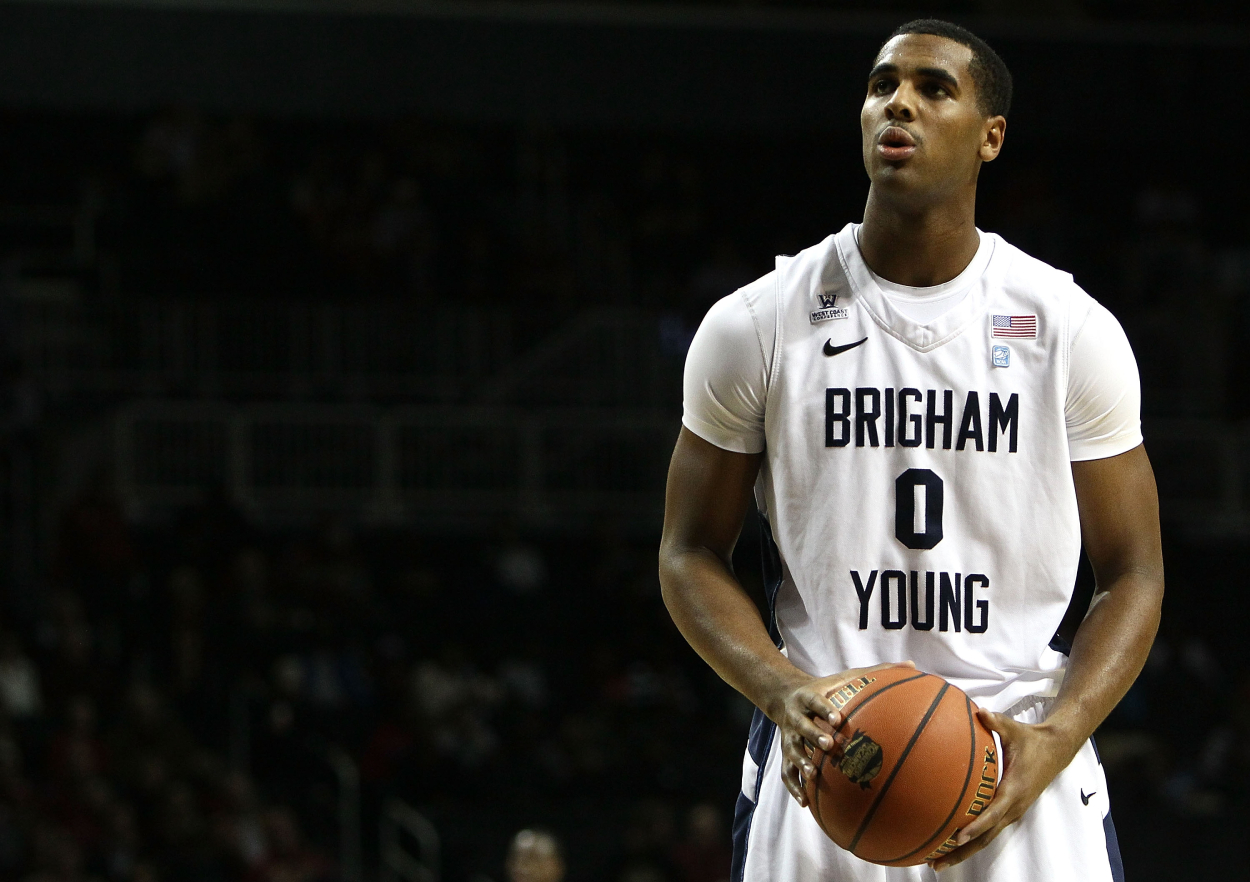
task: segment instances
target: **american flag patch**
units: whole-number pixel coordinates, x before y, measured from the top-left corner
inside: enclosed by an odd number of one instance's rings
[[[992,337],[1025,338],[1037,338],[1037,315],[1006,315],[992,314]]]

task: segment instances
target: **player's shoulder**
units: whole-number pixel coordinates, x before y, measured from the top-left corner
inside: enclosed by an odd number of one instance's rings
[[[848,223],[841,233],[831,234],[822,240],[791,255],[778,255],[775,279],[781,287],[804,286],[802,281],[812,276],[823,281],[832,273],[837,274],[842,264],[838,251],[837,240],[839,235],[844,234],[854,226]]]
[[[777,270],[773,269],[762,276],[735,291],[731,297],[736,299],[740,304],[753,312],[767,311],[775,308],[777,287]]]
[[[1043,316],[1042,325],[1070,342],[1093,311],[1100,308],[1095,299],[1076,283],[1071,273],[1059,269],[1011,244],[996,234],[989,234],[995,236],[995,255],[991,265],[996,273],[1003,311]]]
[[[776,289],[777,271],[773,270],[721,298],[710,308],[704,320],[704,324],[711,324],[725,331],[735,330],[743,333],[749,329],[756,333],[758,325],[772,323],[776,308]]]
[[[1001,235],[990,233],[995,241],[996,263],[999,267],[1000,277],[999,281],[1003,288],[1015,296],[1036,301],[1039,306],[1075,308],[1086,310],[1095,304],[1093,298],[1076,283],[1071,273],[1055,267],[1005,240]]]

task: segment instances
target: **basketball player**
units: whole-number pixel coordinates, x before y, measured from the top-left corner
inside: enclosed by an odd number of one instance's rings
[[[883,45],[869,76],[861,116],[863,160],[871,182],[862,224],[851,224],[713,306],[687,356],[683,425],[669,473],[660,573],[666,603],[679,628],[703,658],[759,708],[751,730],[735,824],[734,882],[853,880],[896,882],[942,879],[987,882],[1109,882],[1123,878],[1104,778],[1090,736],[1139,674],[1158,626],[1163,587],[1156,488],[1139,427],[1139,382],[1133,354],[1117,321],[1064,274],[974,226],[978,171],[1002,149],[1012,86],[1008,71],[989,45],[955,25],[924,19],[903,26]],[[982,721],[1001,737],[1004,773],[992,806],[958,833],[958,848],[927,865],[891,869],[862,862],[827,839],[806,809],[801,778],[815,773],[808,751],[834,745],[812,722],[817,716],[841,724],[829,693],[870,666],[907,660],[960,686],[982,707]],[[732,572],[731,558],[753,490],[764,528],[771,622],[764,623]],[[1096,574],[1097,593],[1070,647],[1055,636],[1072,594],[1082,542]]]

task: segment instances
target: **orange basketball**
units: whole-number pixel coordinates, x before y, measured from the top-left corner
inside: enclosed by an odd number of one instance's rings
[[[995,794],[998,777],[997,749],[991,734],[976,717],[976,707],[962,690],[936,676],[905,667],[884,669],[855,680],[829,696],[844,718],[835,738],[839,743],[828,753],[817,749],[812,758],[818,772],[805,785],[810,811],[831,840],[864,860],[887,866],[911,866],[941,856],[954,848],[953,835],[983,811]],[[833,731],[825,721],[816,720],[826,731]]]

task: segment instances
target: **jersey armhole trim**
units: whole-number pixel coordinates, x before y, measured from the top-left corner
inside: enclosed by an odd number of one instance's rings
[[[1063,372],[1063,385],[1066,403],[1070,382],[1071,357],[1077,343],[1098,303],[1089,295],[1084,314],[1074,330],[1072,329],[1073,307],[1068,308],[1065,320],[1068,324],[1064,335],[1065,343],[1062,362]]]
[[[1086,311],[1074,333],[1072,331],[1073,314],[1080,298],[1070,297],[1068,308],[1064,312],[1064,323],[1061,352],[1061,362],[1065,445],[1068,451],[1069,462],[1081,461],[1083,454],[1074,450],[1067,429],[1067,413],[1070,397],[1070,378],[1071,358],[1078,338],[1082,332],[1092,312],[1095,301],[1087,293]],[[1069,283],[1075,286],[1075,278],[1068,274]]]
[[[769,359],[769,353],[765,352],[760,319],[755,306],[747,296],[740,291],[739,293],[748,312],[751,317],[756,336],[757,346],[765,363],[765,400],[767,400],[767,390],[771,383],[771,368],[773,359]]]
[[[775,380],[781,368],[781,361],[783,349],[783,329],[784,325],[781,319],[783,307],[782,300],[782,272],[781,259],[776,260],[773,285],[774,330],[773,351],[766,366],[765,409],[764,419],[766,428],[769,412],[768,402],[775,384]],[[760,340],[761,352],[763,351],[762,335]],[[752,309],[753,319],[755,314]]]

